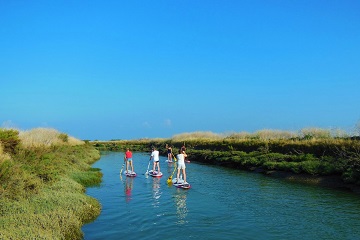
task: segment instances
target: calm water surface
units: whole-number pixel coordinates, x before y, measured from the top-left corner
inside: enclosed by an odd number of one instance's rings
[[[325,239],[360,239],[360,197],[348,192],[303,185],[272,178],[259,174],[213,166],[202,165],[194,162],[187,164],[188,181],[193,187],[188,190],[180,189],[167,185],[166,181],[174,169],[172,164],[165,163],[166,158],[160,158],[163,178],[147,177],[143,174],[147,171],[149,155],[145,153],[133,153],[135,171],[139,175],[133,179],[119,174],[124,153],[114,152],[107,152],[92,166],[101,168],[104,175],[102,186],[87,189],[87,194],[98,199],[102,206],[101,215],[93,222],[83,226],[84,239],[149,239],[153,238],[168,239]]]

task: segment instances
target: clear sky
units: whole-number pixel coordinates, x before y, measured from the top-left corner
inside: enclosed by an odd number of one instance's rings
[[[215,133],[238,132],[254,132],[261,129],[298,130],[309,127],[351,129],[360,120],[360,0],[306,0],[300,1],[278,0],[145,0],[122,1],[112,0],[104,1],[96,0],[82,1],[0,0],[0,123],[2,127],[10,126],[25,130],[38,127],[50,127],[78,138],[94,140],[153,138],[167,138],[179,133],[199,131],[211,131]]]

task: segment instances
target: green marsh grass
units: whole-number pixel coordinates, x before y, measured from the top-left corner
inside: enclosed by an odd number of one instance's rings
[[[336,129],[304,128],[298,131],[266,130],[266,129],[257,131],[253,133],[244,132],[236,133],[227,133],[221,134],[209,132],[198,132],[177,134],[168,139],[159,139],[155,140],[149,139],[133,140],[111,141],[97,141],[91,142],[95,147],[104,150],[123,150],[130,145],[136,151],[149,151],[151,146],[155,146],[159,149],[161,153],[166,155],[166,145],[172,146],[174,152],[185,144],[190,160],[200,161],[205,163],[225,165],[231,167],[253,170],[255,169],[266,172],[271,170],[291,172],[296,174],[301,173],[316,176],[334,175],[341,176],[344,182],[356,184],[360,185],[360,141],[355,138],[351,137],[343,131]]]
[[[0,211],[1,215],[0,224],[0,239],[82,239],[81,226],[99,215],[101,207],[97,200],[85,195],[85,186],[100,183],[102,175],[99,169],[94,169],[90,167],[100,156],[99,151],[89,144],[80,141],[52,129],[36,129],[24,132],[18,132],[20,141],[13,145],[13,148],[8,148],[10,153],[0,151]],[[3,133],[0,139],[1,144],[6,143],[14,143],[14,131],[1,129]],[[8,140],[5,136],[9,136],[12,140]]]

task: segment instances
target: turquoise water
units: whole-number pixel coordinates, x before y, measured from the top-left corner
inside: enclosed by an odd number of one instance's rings
[[[172,164],[165,163],[166,157],[161,158],[162,178],[147,177],[143,174],[147,171],[149,155],[144,153],[133,153],[135,171],[139,175],[134,178],[119,175],[119,171],[122,165],[123,153],[115,152],[107,152],[92,166],[101,168],[104,175],[102,186],[87,189],[87,194],[98,199],[102,206],[101,215],[93,222],[83,226],[84,239],[151,239],[155,238],[166,239],[325,239],[360,239],[360,196],[347,192],[288,182],[259,174],[214,166],[203,165],[193,162],[187,164],[188,181],[192,187],[188,190],[181,189],[166,185],[166,181],[174,169]]]

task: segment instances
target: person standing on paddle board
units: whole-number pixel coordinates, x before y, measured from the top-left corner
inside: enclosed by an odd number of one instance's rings
[[[187,184],[186,177],[186,172],[185,159],[187,156],[187,154],[181,149],[180,148],[179,153],[177,156],[178,163],[177,174],[177,178],[175,183],[177,183],[179,180],[180,174],[180,170],[182,170],[182,174],[184,179],[184,184]]]
[[[184,144],[181,148],[181,151],[184,152],[186,151],[186,148]]]
[[[133,173],[134,171],[133,163],[132,158],[132,153],[128,147],[125,153],[124,159],[126,160],[126,170],[127,174],[128,172],[129,164]]]
[[[170,145],[167,149],[168,158],[168,162],[172,162],[172,149]]]
[[[157,165],[158,173],[160,173],[159,155],[159,151],[155,149],[157,148],[153,147],[153,150],[150,157],[150,160],[153,159],[153,171],[154,173]]]

